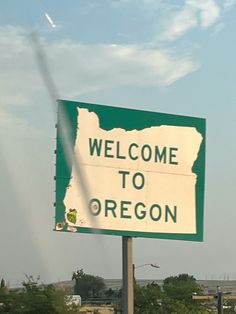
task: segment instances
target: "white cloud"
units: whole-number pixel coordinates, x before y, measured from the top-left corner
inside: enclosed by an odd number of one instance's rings
[[[174,57],[168,52],[145,48],[135,45],[97,45],[85,46],[78,43],[69,42],[57,45],[51,47],[50,54],[50,59],[52,63],[52,68],[58,68],[58,62],[64,59],[59,71],[55,71],[59,80],[60,90],[66,93],[81,93],[107,88],[111,88],[125,86],[145,86],[150,85],[163,86],[167,86],[196,69],[196,66],[189,57]],[[61,76],[66,74],[68,79],[66,80]]]
[[[0,66],[1,70],[0,81],[1,90],[0,97],[0,105],[13,104],[27,104],[28,100],[34,96],[40,84],[36,70],[32,52],[25,31],[19,27],[5,26],[7,27],[0,27]]]
[[[224,0],[223,3],[224,8],[227,9],[231,8],[232,6],[236,5],[236,0]]]
[[[181,9],[175,10],[168,24],[166,22],[166,27],[161,37],[166,40],[174,40],[184,35],[189,30],[197,27],[204,28],[210,27],[218,21],[220,17],[220,8],[214,0],[185,0],[185,2]]]
[[[106,44],[87,45],[72,41],[67,40],[63,40],[56,42],[48,42],[44,39],[43,44],[48,56],[48,62],[54,78],[59,88],[61,96],[69,98],[87,92],[102,89],[126,86],[144,86],[148,85],[167,86],[175,82],[175,81],[197,69],[197,65],[192,61],[190,57],[179,57],[172,54],[170,52],[147,48],[136,45],[124,45]],[[0,83],[1,88],[0,105],[6,105],[10,104],[19,105],[27,105],[34,102],[45,90],[38,73],[36,65],[25,29],[7,26],[9,27],[0,27],[0,66],[1,70]]]
[[[197,1],[195,0],[189,0],[190,5],[191,5],[197,9],[199,13],[200,25],[201,27],[206,28],[211,26],[217,22],[220,16],[220,8],[214,0],[201,0]]]
[[[196,15],[196,10],[194,9],[190,6],[186,5],[184,8],[173,15],[171,20],[168,23],[168,25],[165,31],[163,32],[162,37],[167,40],[173,40],[181,36],[186,33],[189,29],[196,27],[198,23]]]
[[[132,3],[136,5],[137,6],[141,4],[141,5],[145,4],[143,5],[150,5],[155,6],[155,7],[160,5],[162,2],[162,0],[137,0],[139,1],[135,0],[108,0],[108,2],[114,5],[124,5]]]
[[[221,31],[225,29],[225,24],[223,23],[220,23],[216,24],[212,33],[211,36],[214,36],[221,32]]]

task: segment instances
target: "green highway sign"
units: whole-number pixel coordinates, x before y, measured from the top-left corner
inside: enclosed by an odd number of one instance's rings
[[[56,159],[56,220],[55,229],[61,231],[91,233],[98,232],[103,234],[129,236],[199,241],[203,240],[204,175],[205,169],[205,119],[100,105],[60,100],[58,106],[57,140]],[[66,137],[64,131],[67,127],[67,133]]]

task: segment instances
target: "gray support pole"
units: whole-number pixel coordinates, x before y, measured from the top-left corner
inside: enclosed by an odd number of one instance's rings
[[[132,241],[133,241],[132,237],[124,237],[123,235],[122,240],[122,253],[123,275],[123,283],[122,304],[122,314],[133,314],[134,312],[134,290],[133,283],[134,279],[133,268],[132,245]]]
[[[218,295],[217,304],[218,314],[223,314],[223,296],[221,291],[218,291],[217,297]]]

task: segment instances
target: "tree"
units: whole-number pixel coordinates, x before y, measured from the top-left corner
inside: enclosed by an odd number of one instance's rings
[[[228,300],[224,302],[224,306],[225,306],[224,310],[224,314],[235,314],[236,310],[236,305],[235,301],[231,300]]]
[[[192,298],[193,293],[201,294],[203,292],[201,286],[199,285],[194,277],[187,274],[181,274],[177,276],[172,276],[165,279],[163,283],[163,307],[164,313],[189,314],[203,314],[210,312],[199,302],[194,301]]]
[[[6,286],[5,281],[2,277],[0,285],[1,290],[2,288],[3,290]]]
[[[78,306],[73,305],[69,305],[66,303],[64,291],[56,289],[53,285],[44,285],[39,283],[39,276],[36,280],[31,276],[26,276],[26,280],[22,283],[23,289],[14,290],[4,294],[0,294],[0,313],[3,314],[55,314],[76,314],[80,312]]]
[[[151,283],[146,286],[142,287],[136,284],[135,283],[134,296],[135,313],[138,314],[155,314],[160,313],[161,307],[161,303],[162,293],[161,289],[159,285],[154,283]]]
[[[75,280],[74,291],[74,293],[80,295],[82,298],[99,297],[101,292],[105,289],[105,284],[104,279],[98,276],[95,276],[84,273],[83,269],[80,269],[73,273],[72,278],[72,280]]]
[[[7,292],[7,288],[5,282],[5,281],[2,277],[0,285],[0,295],[5,294]]]
[[[166,278],[163,283],[163,290],[166,295],[170,298],[174,300],[184,301],[187,303],[193,303],[192,297],[193,293],[197,293],[198,294],[202,293],[202,289],[200,285],[196,282],[196,279],[192,276],[187,275],[189,274],[181,274],[179,275]]]
[[[148,285],[143,287],[135,284],[135,313],[138,314],[207,314],[211,313],[210,310],[203,306],[202,304],[192,300],[192,296],[193,292],[199,293],[203,292],[201,288],[197,283],[194,277],[187,275],[183,274],[175,277],[170,277],[165,279],[162,287],[154,283]]]

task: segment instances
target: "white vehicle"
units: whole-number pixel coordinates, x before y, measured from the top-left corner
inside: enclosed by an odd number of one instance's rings
[[[80,306],[81,306],[81,296],[79,295],[67,295],[66,301],[67,305],[71,305],[74,304]]]

